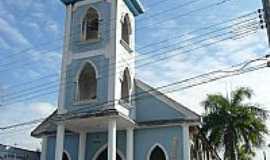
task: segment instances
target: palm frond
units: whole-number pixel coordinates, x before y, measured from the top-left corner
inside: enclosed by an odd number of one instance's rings
[[[234,91],[232,91],[232,104],[233,106],[237,106],[240,103],[246,98],[250,99],[251,98],[253,94],[253,90],[250,89],[246,87],[241,87],[239,88]]]

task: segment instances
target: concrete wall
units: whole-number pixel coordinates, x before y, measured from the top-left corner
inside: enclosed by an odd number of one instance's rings
[[[77,134],[70,134],[70,133],[65,135],[64,144],[64,150],[71,159],[72,160],[77,160],[78,158],[78,153],[79,139],[79,135]],[[55,153],[56,137],[54,136],[50,136],[48,137],[47,150],[47,156],[46,154],[47,160],[55,160]]]
[[[92,160],[92,159],[99,150],[104,148],[107,144],[107,133],[89,133],[87,134],[86,147],[86,160]],[[69,160],[77,160],[78,158],[79,137],[79,135],[77,134],[70,134],[65,136],[64,143],[64,150],[71,159]],[[123,155],[125,159],[126,149],[125,151],[126,145],[126,132],[122,131],[118,131],[117,134],[117,150],[119,155]],[[55,140],[55,136],[50,136],[48,137],[47,150],[47,160],[54,160],[55,156],[55,145],[56,141]]]
[[[146,160],[150,154],[151,149],[156,145],[161,146],[169,160],[183,160],[183,143],[181,138],[183,130],[180,126],[174,127],[168,127],[152,128],[136,129],[134,133],[134,160]],[[102,149],[106,148],[107,142],[107,133],[104,132],[100,133],[88,133],[86,143],[86,160],[92,160],[96,153]],[[64,150],[72,160],[78,160],[78,155],[79,137],[76,133],[72,135],[66,135],[64,142]],[[126,154],[126,131],[117,131],[117,151],[119,155],[123,156],[125,160]],[[54,160],[55,152],[55,136],[51,136],[48,138],[47,155],[47,160]]]
[[[100,107],[98,105],[104,102],[108,101],[108,90],[109,82],[108,78],[109,70],[108,66],[109,60],[104,56],[101,55],[99,56],[75,60],[68,66],[67,78],[66,81],[68,85],[66,85],[65,102],[65,108],[69,111],[76,110],[81,108],[84,107],[88,110],[92,110],[97,109]],[[97,99],[90,103],[81,104],[76,101],[77,87],[77,76],[80,70],[84,65],[85,63],[89,63],[89,62],[93,63],[96,67],[97,71]]]
[[[185,116],[178,111],[177,111],[173,108],[169,106],[164,102],[160,100],[152,95],[148,93],[142,97],[137,99],[136,104],[136,121],[139,122],[145,121],[162,120],[166,120],[180,118]],[[145,93],[143,90],[138,87],[136,89],[136,94]]]
[[[182,160],[182,142],[181,138],[182,134],[182,130],[181,127],[167,127],[163,128],[158,128],[144,129],[136,130],[135,133],[135,160],[147,160],[149,153],[151,150],[153,146],[158,145],[162,146],[164,148],[169,160]]]

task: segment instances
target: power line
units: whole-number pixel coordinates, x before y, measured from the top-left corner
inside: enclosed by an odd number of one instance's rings
[[[226,78],[247,73],[254,71],[255,71],[268,67],[265,62],[269,62],[269,59],[265,58],[257,58],[252,60],[251,60],[246,63],[240,67],[239,67],[235,69],[235,67],[231,67],[226,69],[221,69],[210,72],[203,74],[190,78],[165,85],[154,88],[149,89],[151,90],[143,91],[139,92],[131,95],[132,100],[138,100],[138,98],[147,98],[146,94],[148,94],[154,91],[156,92],[156,91],[160,92],[159,94],[171,93],[173,92],[182,90],[205,84],[225,78]],[[39,119],[27,122],[21,123],[16,124],[3,127],[0,127],[0,130],[7,130],[23,126],[32,125],[32,124],[41,123],[39,122],[45,119],[43,118],[44,119]],[[106,105],[107,107],[107,104],[112,102],[114,103],[120,100],[119,98],[119,100],[107,101],[102,103],[101,105],[99,104],[93,107],[98,107]],[[248,67],[248,66],[257,61],[264,61],[264,63],[258,64],[254,66]],[[164,92],[161,92],[165,89],[169,89],[167,88],[173,88],[170,90],[168,90]],[[77,112],[83,109],[78,109],[74,111]],[[128,98],[130,97],[126,97],[123,99]],[[72,117],[74,114],[71,113]],[[145,96],[143,97],[140,96]]]
[[[239,18],[235,18],[221,23],[211,25],[208,27],[199,28],[199,29],[183,34],[179,35],[180,36],[175,36],[170,39],[160,41],[156,44],[160,44],[165,43],[172,39],[173,40],[175,39],[184,37],[185,35],[194,34],[198,32],[199,31],[205,30],[222,25],[229,23],[229,22],[237,20]],[[246,18],[254,14],[250,13],[243,16],[238,17],[241,18],[245,18],[244,21],[249,21],[253,18]],[[37,79],[34,81],[39,80],[44,79],[51,78],[51,76],[56,76],[59,74],[51,74]],[[29,81],[29,82],[19,84],[12,86],[17,88],[20,85],[24,86],[28,83],[32,83],[33,81]],[[198,38],[198,36],[194,38],[193,37],[188,39],[182,40],[186,43],[188,40],[192,40]],[[242,21],[235,23],[231,24],[227,27],[235,26],[233,25],[240,24],[240,22],[242,22]],[[154,43],[149,43],[151,44],[147,44],[144,48],[151,47],[149,46],[154,45]],[[209,33],[214,33],[212,32],[208,32],[205,34],[202,35],[207,35]],[[106,66],[102,66],[102,69],[108,67]],[[145,56],[145,54],[142,54],[141,57]],[[116,63],[110,64],[113,65],[119,62],[114,62]],[[220,30],[215,30],[215,32],[219,31]],[[141,56],[137,56],[137,58],[139,57]],[[11,87],[7,87],[10,89]],[[149,54],[149,51],[148,52]],[[137,60],[138,62],[138,59]]]
[[[220,25],[222,25],[226,24],[230,22],[237,21],[240,19],[244,19],[249,17],[258,12],[256,11],[257,12],[252,12],[235,18],[220,22],[220,23],[213,24],[206,27],[199,28],[190,32],[189,32],[179,35],[174,36],[169,39],[162,40],[157,42],[158,43],[150,43],[140,48],[143,49],[148,48],[156,44],[160,44],[168,42],[170,40],[171,40],[184,37],[185,35],[189,35],[194,34],[198,32],[212,28],[214,28]],[[24,86],[28,84],[29,83],[34,83],[32,82],[40,80],[50,78],[53,76],[57,76],[59,74],[51,74],[39,78],[32,81],[32,80],[30,81],[18,84],[11,86],[13,87],[16,88],[20,86]],[[8,88],[9,90],[11,87],[10,85]],[[144,56],[143,54],[142,56]]]
[[[186,51],[182,53],[182,54],[186,53],[185,54],[198,49],[209,46],[210,45],[214,45],[211,43],[206,45],[205,45],[194,48],[190,50],[184,50]],[[159,61],[164,60],[175,56],[178,54],[174,54],[172,55],[168,55],[165,57],[161,57],[159,60]],[[31,88],[24,89],[28,92],[30,91],[30,93],[28,94],[36,93],[37,90],[31,91],[36,88],[33,87]],[[135,67],[140,67],[150,64],[158,62],[156,61],[151,60],[154,62],[150,62],[152,61],[142,64],[141,64],[138,66]],[[20,96],[20,94],[16,96],[12,95],[12,96],[8,98],[13,100],[15,99],[19,97],[19,99],[22,95],[24,96],[25,94],[21,94]],[[53,86],[48,86],[50,87],[45,88],[46,90],[57,87],[57,84],[53,84]],[[50,82],[48,83],[47,83],[39,85],[40,86],[42,87],[40,88],[44,88],[44,85],[48,84],[51,85],[51,82]],[[223,32],[222,34],[221,34],[217,36],[214,37],[216,38],[222,36],[224,36]],[[68,83],[70,82],[64,83],[64,82],[62,83],[61,81],[60,85],[63,85]],[[224,40],[222,39],[221,41],[227,40],[229,38],[225,38]],[[72,78],[73,77],[72,75],[68,78]],[[229,37],[230,40],[233,37]],[[205,39],[203,40],[199,40],[201,41],[205,41]],[[182,47],[178,48],[176,49],[182,49],[180,48]],[[199,42],[200,41],[196,42],[199,43]],[[69,79],[65,80],[68,81],[68,80]],[[146,60],[148,60],[147,58]]]
[[[41,94],[40,92],[36,92],[40,90],[35,90],[33,91],[33,90],[31,91],[27,94],[23,94],[15,96],[9,99],[12,100],[14,103],[14,100],[19,100],[15,102],[25,101],[23,100],[29,100],[33,98],[49,94],[55,93],[57,90],[44,93],[46,94]],[[57,84],[53,85],[49,85],[46,89],[45,87],[44,91],[48,91],[49,89],[53,89],[58,86],[57,85]],[[60,85],[64,85],[67,84],[66,86],[67,88],[72,87],[72,83],[69,82],[63,83],[61,81]],[[169,58],[177,55],[171,55],[167,57],[161,57],[160,60],[166,60],[164,59]],[[152,63],[156,63],[154,62],[149,62],[141,65],[142,66],[147,65]],[[28,96],[32,96],[24,99],[21,99],[28,95]],[[201,47],[203,47],[208,46],[213,44],[208,44],[204,46]],[[40,93],[38,95],[34,95],[34,96],[31,94],[38,94],[36,93]],[[221,41],[223,41],[227,39],[226,37],[226,39],[222,39]],[[197,48],[193,48],[195,49],[199,49],[199,47]],[[8,103],[4,105],[10,104]],[[190,52],[189,50],[188,52]]]
[[[225,2],[233,1],[231,0],[220,0],[220,1],[213,3],[209,5],[207,5],[201,8],[192,10],[193,11],[187,11],[189,12],[180,15],[174,16],[176,17],[171,17],[171,19],[173,19],[187,16],[194,13],[204,10],[211,8],[215,6],[217,6],[227,3]],[[148,27],[146,26],[148,25],[141,27],[137,29],[137,31]],[[164,20],[156,24],[161,24],[165,22],[166,22],[167,19]],[[69,36],[72,37],[74,37],[71,35],[75,34],[73,35],[78,35],[78,33],[74,32],[76,33],[73,33]],[[16,62],[16,61],[11,62],[13,63],[5,64],[6,65],[10,65]],[[73,41],[72,38],[70,38],[70,42],[75,42],[77,41]],[[112,31],[114,30],[114,27],[112,30],[111,29],[109,30],[105,32],[110,32],[110,30]],[[108,38],[109,40],[113,35],[114,37],[113,33],[111,37],[110,35]],[[19,54],[21,53],[25,53],[25,49],[24,52],[20,52]],[[57,48],[59,49],[62,47]],[[16,54],[12,55],[15,56],[15,55]],[[153,25],[152,23],[151,25]],[[54,48],[53,50],[55,50]]]
[[[26,48],[20,51],[15,53],[16,54],[11,54],[13,55],[12,57],[17,55],[18,54],[24,53],[33,49],[35,48],[32,47],[28,47],[30,48]],[[103,24],[102,22],[101,25],[108,26],[109,26],[112,21],[116,20],[116,18],[110,18],[109,21],[103,22],[102,20]],[[52,43],[49,41],[47,43],[43,43],[42,46],[48,44]],[[112,31],[116,28],[113,28],[109,30],[108,29],[108,33],[110,30]],[[76,35],[80,33],[80,30],[77,34],[77,32],[73,33],[76,34]],[[165,1],[163,0],[161,1],[159,2],[162,3]],[[62,40],[63,39],[62,37],[58,40]],[[147,18],[149,18],[153,17],[151,16],[149,17]],[[182,7],[178,6],[179,7],[178,9]],[[181,6],[184,7],[184,5]],[[5,57],[8,58],[10,57]],[[171,11],[173,11],[172,9]],[[140,21],[139,19],[138,21]],[[80,25],[79,23],[78,25]],[[107,32],[107,30],[105,31]],[[62,36],[64,36],[63,34]],[[192,1],[193,3],[193,0]],[[188,3],[187,4],[188,6]],[[104,25],[105,24],[107,25]]]

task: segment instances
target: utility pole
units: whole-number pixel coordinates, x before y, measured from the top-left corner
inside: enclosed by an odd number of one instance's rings
[[[268,43],[270,47],[270,0],[262,0],[263,6],[263,11],[264,15],[263,15],[265,23],[266,23],[266,26],[268,38]],[[261,16],[260,18],[262,18]]]

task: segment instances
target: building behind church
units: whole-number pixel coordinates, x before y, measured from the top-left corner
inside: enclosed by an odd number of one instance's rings
[[[200,123],[200,116],[164,94],[140,80],[136,78],[135,61],[135,18],[144,13],[144,9],[139,0],[61,0],[66,8],[66,15],[64,47],[62,62],[61,78],[58,105],[58,109],[32,132],[32,136],[42,139],[42,149],[41,160],[165,160],[175,160],[204,159],[214,157],[214,152],[204,153],[205,149],[211,150],[209,146],[205,147],[205,141],[199,142],[196,137]]]
[[[29,150],[16,147],[8,146],[9,145],[4,145],[0,144],[0,160],[40,160],[40,152],[38,151],[31,151]]]

